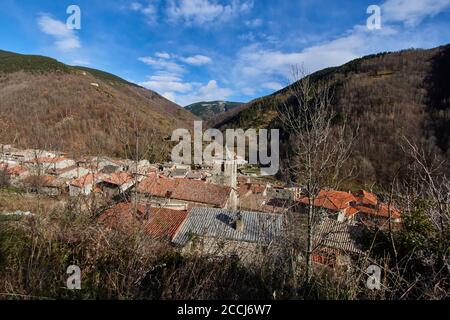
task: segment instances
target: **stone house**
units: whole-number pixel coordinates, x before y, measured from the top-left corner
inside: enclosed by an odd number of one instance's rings
[[[77,179],[71,180],[69,183],[69,194],[71,197],[84,196],[90,195],[92,192],[97,191],[96,186],[97,182],[101,180],[101,175],[98,175],[93,173],[89,173]]]
[[[133,175],[127,172],[120,172],[107,175],[102,175],[101,179],[98,181],[97,185],[102,191],[104,195],[108,198],[113,198],[118,196],[123,195],[132,188],[135,184],[136,180]]]
[[[175,235],[172,242],[177,246],[181,247],[184,254],[199,254],[207,256],[237,256],[241,261],[249,263],[253,262],[264,256],[277,252],[276,248],[283,236],[283,216],[278,214],[270,214],[257,212],[237,211],[232,211],[224,209],[210,208],[192,208],[187,217]]]
[[[335,220],[326,218],[318,226],[314,237],[313,244],[314,244],[312,258],[313,262],[335,269],[348,269],[351,265],[353,260],[359,258],[365,254],[363,248],[359,242],[358,238],[361,232],[361,228],[357,226],[339,222]]]

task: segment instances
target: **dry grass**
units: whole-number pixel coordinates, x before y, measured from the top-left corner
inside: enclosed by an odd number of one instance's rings
[[[22,193],[18,190],[14,189],[0,189],[0,212],[26,211],[35,212],[44,212],[53,210],[54,208],[63,206],[65,203],[55,199],[45,197],[39,197],[35,195]]]

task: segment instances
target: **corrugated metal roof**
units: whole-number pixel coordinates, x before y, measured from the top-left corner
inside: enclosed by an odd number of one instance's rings
[[[241,232],[233,228],[233,222],[237,217],[237,212],[233,212],[225,209],[203,208],[193,208],[175,236],[173,242],[178,245],[185,246],[192,234],[208,237],[220,238],[225,240],[229,240],[253,242],[263,242],[268,243],[276,238],[281,237],[283,228],[283,216],[275,214],[260,213],[254,212],[240,211],[244,225],[243,231]]]

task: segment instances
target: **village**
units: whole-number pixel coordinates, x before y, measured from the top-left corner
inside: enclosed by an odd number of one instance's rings
[[[71,158],[64,152],[29,149],[24,150],[8,145],[0,145],[0,185],[9,185],[28,195],[39,195],[58,200],[95,198],[102,209],[96,218],[98,223],[121,232],[131,232],[137,228],[153,238],[167,242],[180,249],[183,254],[198,253],[209,256],[220,255],[233,255],[245,262],[253,261],[259,257],[267,256],[281,247],[284,240],[291,232],[302,233],[302,229],[294,229],[287,221],[291,216],[303,218],[310,206],[310,199],[301,185],[288,185],[264,179],[246,170],[246,160],[217,161],[194,166],[165,163],[152,164],[145,160],[139,161],[98,157]],[[350,192],[324,189],[314,198],[313,206],[321,214],[316,227],[313,261],[317,264],[331,268],[337,268],[349,266],[352,260],[365,254],[355,235],[368,226],[399,229],[402,223],[401,213],[390,204],[380,201],[377,195],[365,190]],[[0,214],[14,214],[9,211]]]

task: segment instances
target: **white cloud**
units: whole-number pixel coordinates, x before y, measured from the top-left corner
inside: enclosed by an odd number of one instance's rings
[[[249,96],[253,96],[258,92],[256,88],[254,87],[245,87],[241,89],[241,91],[244,95]]]
[[[133,11],[139,12],[145,16],[148,23],[153,24],[157,23],[158,17],[158,10],[156,5],[158,1],[159,0],[150,0],[145,4],[140,3],[142,2],[132,2],[129,8]]]
[[[165,92],[161,95],[164,97],[169,100],[173,102],[176,102],[176,98],[175,93],[171,92]]]
[[[276,91],[281,90],[283,87],[284,86],[277,82],[265,82],[267,83],[263,83],[262,86],[264,88]]]
[[[212,63],[212,59],[210,57],[202,55],[196,55],[192,56],[184,58],[180,58],[180,60],[186,63],[191,65],[200,66]]]
[[[193,103],[201,101],[222,100],[227,100],[233,93],[232,89],[224,88],[219,86],[216,80],[211,80],[206,84],[196,84],[191,92],[184,94],[180,95],[169,92],[167,96],[171,96],[174,101],[182,106],[186,106]]]
[[[194,82],[183,82],[182,78],[167,76],[150,76],[148,80],[138,84],[151,90],[161,93],[162,96],[180,105],[185,106],[200,101],[221,100],[225,100],[233,94],[233,91],[227,88],[220,87],[216,80],[211,80],[205,84]]]
[[[242,41],[246,41],[253,42],[256,40],[256,37],[254,33],[252,32],[247,32],[249,33],[245,33],[238,36],[238,39]]]
[[[153,76],[152,75],[150,79],[154,81],[159,81],[176,82],[181,82],[182,80],[183,79],[178,76],[167,73],[160,73],[158,74]]]
[[[330,66],[336,66],[342,64],[359,56],[355,49],[362,45],[363,39],[356,35],[352,35],[323,44],[307,48],[298,52],[285,52],[278,50],[274,50],[267,48],[260,44],[256,44],[243,48],[238,55],[237,61],[233,71],[237,79],[241,78],[245,82],[250,82],[255,81],[257,86],[267,88],[267,84],[274,84],[274,79],[289,77],[292,65],[303,65],[311,71],[315,71]]]
[[[135,11],[139,11],[143,9],[143,5],[141,3],[137,2],[132,2],[130,6],[131,10]]]
[[[186,70],[181,64],[176,62],[177,60],[189,65],[196,66],[201,66],[206,65],[212,63],[212,59],[210,57],[203,55],[196,55],[185,57],[180,56],[172,54],[165,52],[158,52],[153,55],[155,56],[140,57],[139,60],[144,63],[153,67],[154,69],[171,73],[181,74],[186,72]]]
[[[382,6],[382,16],[385,22],[402,22],[409,26],[414,26],[420,23],[423,19],[437,14],[448,7],[450,7],[450,0],[387,0]]]
[[[258,18],[259,19],[250,20],[246,21],[245,24],[246,26],[254,28],[262,26],[263,22],[263,20]]]
[[[274,83],[279,83],[291,78],[291,70],[293,65],[304,66],[307,72],[312,72],[333,66],[338,66],[357,58],[370,54],[385,51],[394,51],[414,47],[426,47],[433,43],[432,38],[436,39],[439,30],[420,28],[412,28],[408,24],[401,26],[385,23],[381,30],[371,31],[364,25],[355,26],[340,37],[333,40],[325,41],[305,48],[301,50],[288,52],[280,49],[275,49],[268,43],[257,43],[244,47],[238,52],[236,61],[233,61],[233,67],[230,73],[231,77],[230,81],[238,88],[247,88],[249,83],[253,83],[255,87],[274,90],[280,87]],[[402,18],[398,16],[395,21],[410,22],[406,16]],[[244,94],[249,95],[244,89],[239,90]],[[388,0],[387,3],[394,1]]]
[[[55,46],[60,50],[64,51],[76,49],[81,48],[81,43],[79,39],[74,30],[68,28],[66,24],[49,16],[50,15],[42,14],[38,19],[38,24],[41,31],[46,34],[52,36],[55,40]]]
[[[253,1],[245,0],[247,1],[233,0],[228,4],[225,5],[220,3],[216,0],[170,0],[166,9],[166,13],[170,22],[182,22],[191,25],[202,25],[210,23],[227,21],[241,14],[248,13],[253,7]]]
[[[203,98],[198,100],[209,100],[213,99],[224,100],[229,97],[232,93],[231,90],[224,88],[220,88],[218,85],[216,80],[211,80],[204,86],[200,87],[197,94]]]
[[[148,77],[145,81],[138,83],[144,87],[150,89],[162,94],[164,97],[181,105],[187,105],[201,100],[222,99],[224,100],[233,93],[230,89],[220,87],[216,80],[212,80],[205,84],[197,82],[190,82],[184,81],[182,76],[187,70],[175,61],[181,61],[187,64],[197,66],[208,64],[212,62],[212,58],[202,55],[195,55],[187,57],[182,57],[177,55],[164,52],[154,53],[154,56],[140,57],[138,60],[152,67],[156,72],[156,74]]]
[[[174,92],[185,93],[190,91],[193,89],[193,85],[190,83],[184,83],[181,78],[175,76],[165,75],[157,75],[155,76],[151,76],[148,80],[139,84],[147,88],[153,90],[157,92],[169,92],[176,93]]]
[[[79,41],[78,38],[74,38],[73,37],[69,38],[65,38],[60,40],[55,41],[56,46],[61,50],[68,50],[80,48],[81,46]]]
[[[387,0],[381,5],[383,26],[381,30],[371,31],[364,25],[356,25],[340,36],[334,39],[319,42],[299,50],[283,50],[282,43],[272,42],[259,35],[255,36],[252,32],[239,36],[239,39],[252,42],[252,44],[241,48],[237,54],[236,59],[230,62],[230,71],[223,76],[241,93],[247,96],[252,96],[263,93],[263,89],[278,90],[284,82],[291,78],[291,69],[293,65],[303,66],[310,72],[333,66],[338,66],[354,59],[368,54],[385,51],[394,51],[414,47],[428,47],[432,44],[439,44],[439,29],[427,29],[423,26],[417,27],[425,18],[435,15],[450,7],[450,0]],[[247,21],[245,25],[250,26],[252,21]]]
[[[163,71],[167,71],[167,72],[180,74],[185,72],[186,71],[183,66],[180,65],[175,62],[168,60],[164,58],[144,57],[140,57],[139,60],[144,63],[153,67],[154,69]]]
[[[285,50],[281,41],[272,41],[265,37],[251,33],[241,36],[242,40],[249,40],[253,43],[242,48],[238,51],[235,58],[229,60],[229,64],[211,70],[221,71],[221,76],[213,75],[212,79],[220,79],[226,86],[221,88],[217,80],[213,80],[202,84],[184,81],[180,74],[172,75],[159,75],[148,80],[154,90],[163,92],[163,95],[182,105],[205,100],[227,100],[231,95],[240,94],[251,97],[271,90],[275,91],[281,89],[291,76],[292,65],[303,65],[309,73],[328,67],[341,65],[356,58],[373,53],[385,51],[394,51],[414,47],[428,47],[440,44],[442,40],[442,27],[438,28],[434,25],[427,28],[427,24],[417,25],[427,17],[435,15],[450,6],[450,0],[408,0],[387,0],[382,5],[383,25],[381,30],[370,31],[365,25],[356,25],[340,36],[331,40],[316,39],[314,44],[298,50]],[[197,15],[187,2],[173,0],[170,4],[180,11],[174,11],[176,20],[194,24],[204,24],[222,19],[216,16],[227,6],[215,1],[191,0],[200,5],[199,15],[202,11],[205,15],[201,17]],[[182,68],[183,64],[200,65],[210,63],[206,56],[196,55],[184,57],[169,53],[151,58],[147,63],[154,66],[161,65],[163,59]],[[169,66],[165,65],[156,70],[169,71]],[[250,21],[244,24],[251,25]]]
[[[180,92],[187,92],[191,90],[192,90],[192,86],[188,83],[177,82],[163,81],[153,81],[149,80],[151,81],[145,81],[139,84],[144,87],[157,92],[173,92],[171,93]]]
[[[155,53],[155,56],[162,59],[170,59],[171,57],[171,55],[165,52],[159,52]]]

